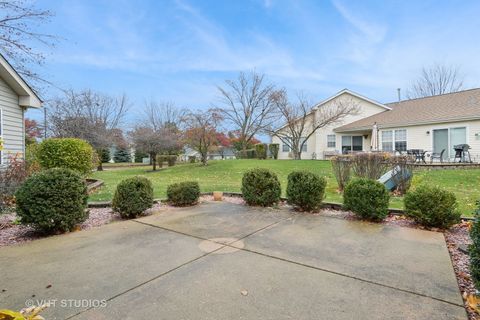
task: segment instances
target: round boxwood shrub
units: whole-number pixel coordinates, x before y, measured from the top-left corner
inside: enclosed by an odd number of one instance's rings
[[[277,177],[277,175],[268,169],[257,168],[249,170],[245,173],[242,179],[242,193],[244,199],[248,205],[265,206],[271,206],[279,202],[281,193],[280,183]]]
[[[63,232],[71,230],[77,224],[85,221],[88,216],[86,209],[87,205],[87,188],[83,178],[78,173],[68,169],[60,168],[55,168],[40,172],[28,178],[16,193],[16,210],[22,224],[27,224],[47,233]]]
[[[112,202],[112,207],[114,211],[119,213],[123,219],[134,218],[141,214],[153,205],[153,188],[151,182],[147,178],[135,176],[124,180],[119,183],[116,189]]]
[[[67,168],[78,172],[84,175],[90,173],[93,167],[93,149],[90,144],[83,140],[74,138],[51,138],[43,141],[39,146],[37,153],[38,160],[42,169],[59,168]]]
[[[286,189],[288,203],[304,211],[309,211],[318,210],[320,207],[324,198],[325,188],[327,183],[325,178],[311,172],[303,171],[294,171],[288,175],[288,180],[287,191]]]
[[[345,188],[343,196],[345,209],[353,211],[360,218],[373,221],[382,221],[388,214],[388,209],[390,194],[383,184],[377,181],[364,178],[357,178],[350,181]]]
[[[457,208],[457,203],[455,195],[453,193],[434,186],[420,185],[405,195],[404,199],[405,215],[413,219],[418,223],[428,227],[447,228],[454,224],[459,223],[460,221],[461,214]]]
[[[167,199],[169,203],[175,206],[185,206],[192,205],[198,202],[200,195],[200,188],[198,182],[190,181],[185,182],[177,183],[169,185],[167,189]]]

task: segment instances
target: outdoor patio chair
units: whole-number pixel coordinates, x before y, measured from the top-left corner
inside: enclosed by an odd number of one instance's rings
[[[434,159],[439,159],[441,164],[442,162],[443,164],[443,156],[446,150],[447,149],[443,149],[440,153],[432,153],[430,157],[430,162],[433,163]]]

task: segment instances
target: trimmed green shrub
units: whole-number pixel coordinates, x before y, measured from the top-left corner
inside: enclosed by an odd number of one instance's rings
[[[192,205],[197,203],[200,196],[200,188],[198,182],[190,181],[185,182],[177,183],[169,185],[167,189],[167,198],[169,203],[175,206],[185,206]]]
[[[480,288],[480,201],[477,201],[477,208],[475,212],[475,219],[473,223],[472,227],[470,231],[470,236],[472,240],[472,244],[471,244],[469,249],[470,259],[470,264],[471,274],[476,286],[476,288]]]
[[[157,164],[159,168],[162,168],[165,161],[166,162],[167,160],[165,155],[158,155],[156,158]]]
[[[311,172],[303,171],[294,171],[288,175],[287,195],[288,203],[304,211],[309,211],[318,210],[321,206],[324,197],[325,189],[327,182],[325,178]]]
[[[383,184],[377,181],[364,178],[355,178],[346,185],[343,196],[345,209],[353,211],[358,216],[363,219],[374,221],[382,221],[388,214],[388,209],[390,194]]]
[[[278,158],[279,148],[279,144],[273,143],[269,145],[269,147],[270,153],[273,159],[277,160]]]
[[[119,183],[117,187],[113,198],[112,205],[113,210],[119,213],[121,217],[126,219],[130,218],[134,218],[142,214],[142,213],[153,205],[153,188],[150,180],[144,177],[135,176],[124,180]]]
[[[122,148],[118,149],[117,149],[114,154],[114,162],[117,163],[126,163],[131,161],[131,155],[129,151],[129,150]]]
[[[37,157],[42,169],[59,168],[65,168],[73,170],[85,175],[91,172],[93,165],[93,157],[94,151],[90,144],[83,140],[74,138],[51,138],[43,141],[39,146]]]
[[[236,157],[239,159],[252,159],[257,158],[256,151],[255,149],[248,149],[246,150],[241,150],[236,153]]]
[[[174,166],[177,160],[177,155],[167,155],[166,158],[169,167]]]
[[[262,143],[255,145],[255,149],[256,157],[259,159],[266,159],[267,157],[267,145]]]
[[[35,174],[28,178],[16,193],[16,210],[22,224],[31,225],[36,228],[47,233],[62,232],[72,230],[75,225],[86,220],[88,213],[86,210],[87,204],[87,187],[81,175],[69,169],[61,168],[54,168]]]
[[[404,198],[405,215],[413,219],[418,223],[427,227],[448,228],[454,224],[460,222],[461,214],[457,208],[457,201],[454,193],[442,189],[434,186],[421,185],[406,194]]]
[[[196,161],[196,156],[188,156],[188,159],[189,163],[195,163]]]
[[[281,186],[276,174],[267,169],[257,168],[248,171],[243,175],[242,182],[242,193],[244,199],[248,205],[271,206],[279,202],[281,193]]]

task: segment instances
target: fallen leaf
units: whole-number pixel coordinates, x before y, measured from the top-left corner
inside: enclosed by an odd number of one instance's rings
[[[476,312],[480,314],[480,298],[475,295],[465,293],[464,296],[468,306],[469,307]]]

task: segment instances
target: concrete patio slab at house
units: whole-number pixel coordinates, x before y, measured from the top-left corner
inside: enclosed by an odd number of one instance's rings
[[[0,264],[4,269],[0,283],[0,308],[20,309],[30,302],[51,300],[57,302],[44,313],[47,319],[303,319],[466,319],[466,315],[442,234],[338,219],[319,215],[296,214],[284,209],[250,208],[235,204],[209,202],[194,207],[171,210],[131,221],[119,222],[86,231],[57,236],[0,249]],[[65,305],[62,300],[85,301],[84,305]],[[103,305],[92,305],[94,300],[106,300]]]

